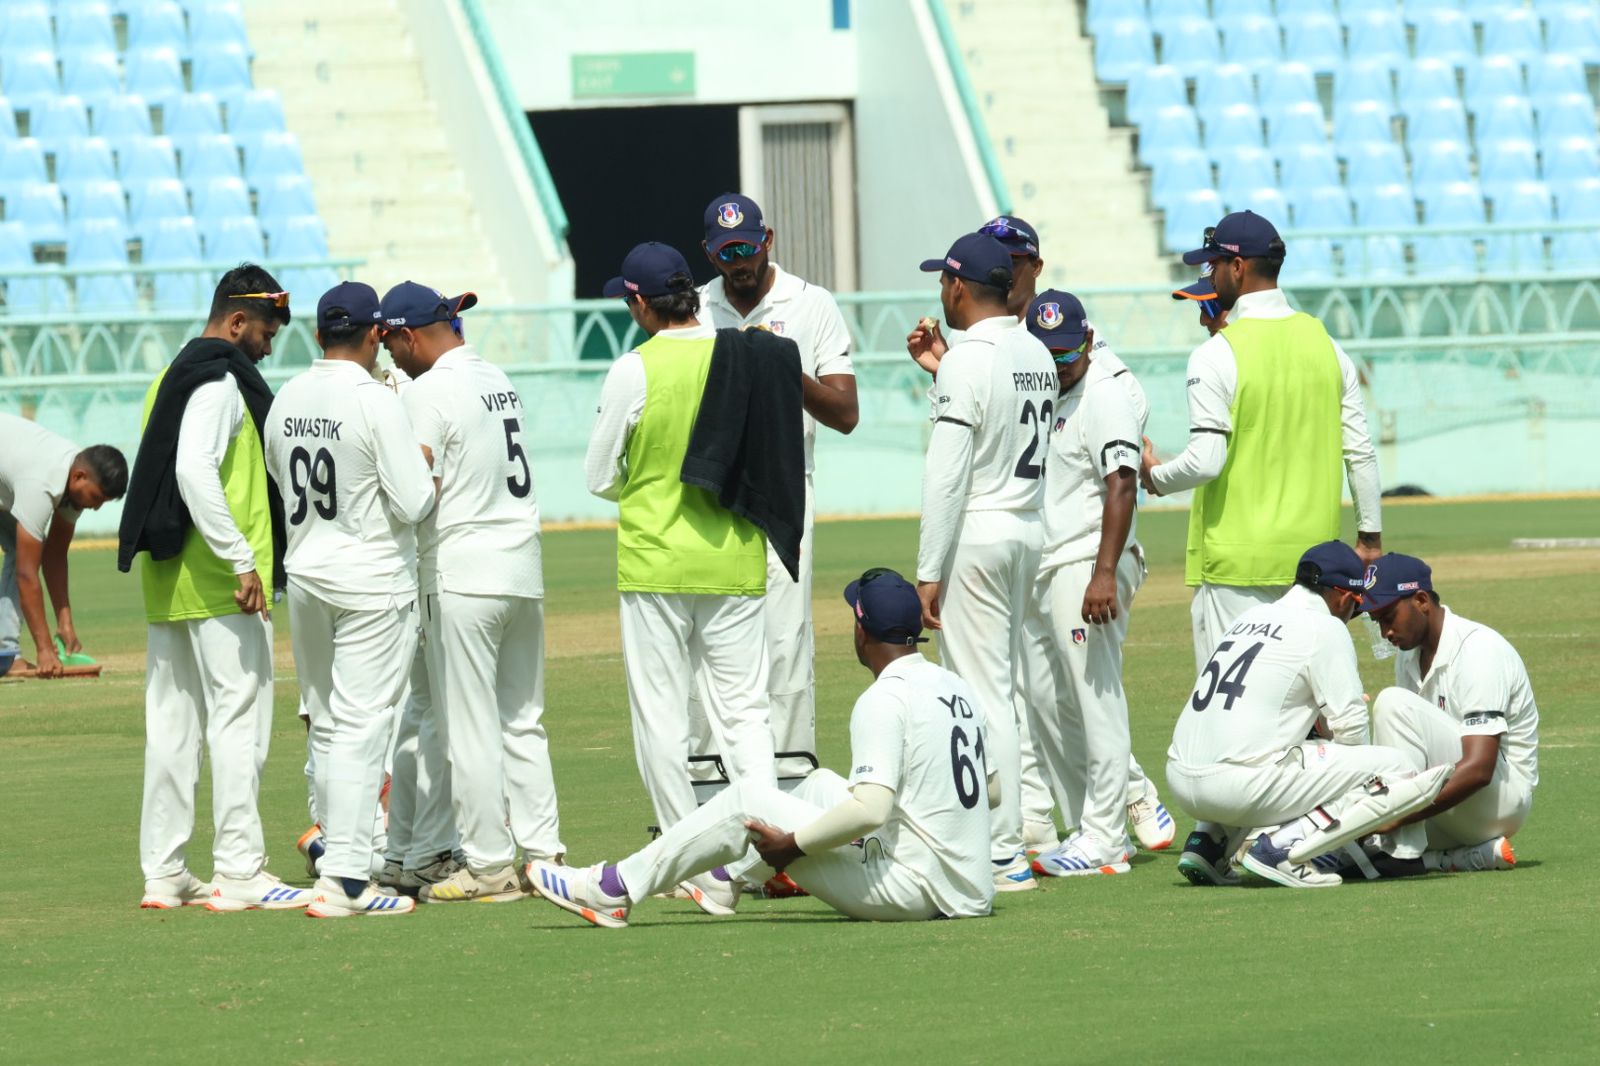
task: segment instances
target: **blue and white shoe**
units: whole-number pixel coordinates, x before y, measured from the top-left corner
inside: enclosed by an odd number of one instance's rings
[[[1063,877],[1122,874],[1130,871],[1131,865],[1122,857],[1114,858],[1102,853],[1095,845],[1093,840],[1076,834],[1058,846],[1054,851],[1042,853],[1035,858],[1032,864],[1033,871],[1041,876],[1052,877]]]
[[[303,908],[310,903],[312,894],[309,890],[290,887],[273,875],[263,870],[250,878],[238,879],[219,874],[213,877],[210,896],[206,903],[207,909],[216,912],[231,912],[258,909],[274,910]]]
[[[1010,861],[992,861],[995,892],[1017,892],[1037,889],[1037,884],[1032,875],[1029,859],[1025,853],[1019,851]]]
[[[1153,794],[1128,803],[1128,818],[1141,847],[1151,851],[1163,851],[1172,845],[1176,834],[1176,823],[1164,805]]]
[[[1309,862],[1291,862],[1289,849],[1275,845],[1268,833],[1261,833],[1240,862],[1247,870],[1267,880],[1290,888],[1323,888],[1340,886],[1344,882],[1338,874],[1321,869]]]
[[[542,898],[562,909],[575,914],[594,925],[605,928],[625,928],[631,905],[628,898],[611,896],[601,889],[600,882],[603,864],[582,868],[569,867],[544,860],[535,860],[528,863],[525,869],[526,876]]]
[[[355,897],[349,896],[336,878],[321,877],[312,889],[312,899],[305,909],[308,917],[335,918],[354,916],[383,916],[407,914],[415,911],[416,901],[410,897],[387,892],[370,883]]]

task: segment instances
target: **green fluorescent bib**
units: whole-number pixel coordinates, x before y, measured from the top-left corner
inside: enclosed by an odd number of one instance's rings
[[[680,474],[709,370],[714,339],[681,339],[657,335],[637,348],[645,370],[647,391],[644,409],[628,443],[626,480],[619,497],[618,586],[621,591],[763,596],[766,578],[766,541],[756,526],[724,509],[709,491],[682,483]]]
[[[1344,385],[1333,344],[1320,320],[1299,312],[1283,319],[1240,318],[1220,333],[1232,349],[1237,367],[1237,385],[1230,411],[1233,427],[1221,476],[1196,490],[1191,507],[1186,556],[1187,585],[1271,586],[1292,584],[1299,557],[1308,547],[1339,536],[1342,462],[1341,399]]]

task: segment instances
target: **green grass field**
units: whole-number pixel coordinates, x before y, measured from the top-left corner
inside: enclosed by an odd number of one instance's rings
[[[72,561],[80,633],[108,667],[102,680],[0,684],[0,757],[7,875],[0,883],[0,1062],[56,1062],[705,1061],[1063,1060],[1590,1061],[1600,1041],[1600,909],[1591,879],[1600,755],[1592,679],[1600,658],[1600,551],[1511,552],[1511,536],[1595,536],[1600,506],[1594,499],[1399,506],[1387,509],[1386,545],[1429,558],[1446,603],[1504,632],[1526,659],[1541,710],[1541,786],[1512,871],[1298,892],[1257,882],[1236,890],[1191,888],[1175,872],[1176,851],[1140,857],[1127,877],[1073,879],[999,901],[993,919],[895,927],[852,923],[813,901],[746,901],[734,919],[706,919],[686,903],[647,901],[624,932],[597,931],[541,902],[427,908],[398,921],[309,922],[298,913],[141,912],[136,838],[141,790],[143,629],[137,580],[116,573],[110,551],[82,550]],[[634,765],[618,646],[610,532],[547,535],[548,721],[567,843],[574,863],[616,857],[642,844],[651,815]],[[1186,593],[1181,584],[1182,513],[1140,518],[1153,572],[1135,607],[1126,661],[1135,751],[1158,782],[1175,712],[1194,678]],[[845,767],[849,707],[870,677],[854,660],[840,587],[868,565],[909,566],[916,547],[914,522],[824,523],[817,534],[818,721],[824,764]],[[275,745],[260,789],[273,870],[295,883],[308,884],[293,842],[305,823],[304,749],[284,612],[279,612]],[[190,865],[210,874],[209,786],[203,780]],[[1352,629],[1373,693],[1391,677]]]

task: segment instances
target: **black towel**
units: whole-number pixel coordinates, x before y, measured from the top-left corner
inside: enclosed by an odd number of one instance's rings
[[[128,573],[136,553],[148,550],[153,560],[165,560],[179,555],[192,520],[177,488],[176,453],[180,423],[190,397],[198,387],[233,373],[253,423],[264,441],[263,426],[274,396],[256,366],[238,347],[222,339],[201,337],[190,341],[178,354],[162,379],[139,445],[120,522],[118,569]],[[283,562],[286,543],[282,501],[276,485],[269,476],[268,489],[273,528],[273,584],[280,589],[287,585]]]
[[[806,499],[801,373],[798,348],[794,341],[761,329],[720,329],[717,334],[706,383],[680,474],[682,482],[712,491],[724,507],[762,529],[793,580],[798,581],[800,547],[803,534]]]

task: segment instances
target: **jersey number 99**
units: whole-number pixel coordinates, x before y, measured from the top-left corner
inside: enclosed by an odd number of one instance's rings
[[[307,518],[309,508],[313,506],[321,519],[330,520],[337,516],[337,500],[336,477],[334,461],[327,449],[319,448],[314,456],[304,447],[296,447],[291,451],[289,467],[291,487],[295,500],[294,509],[289,517],[290,524],[298,526]]]

